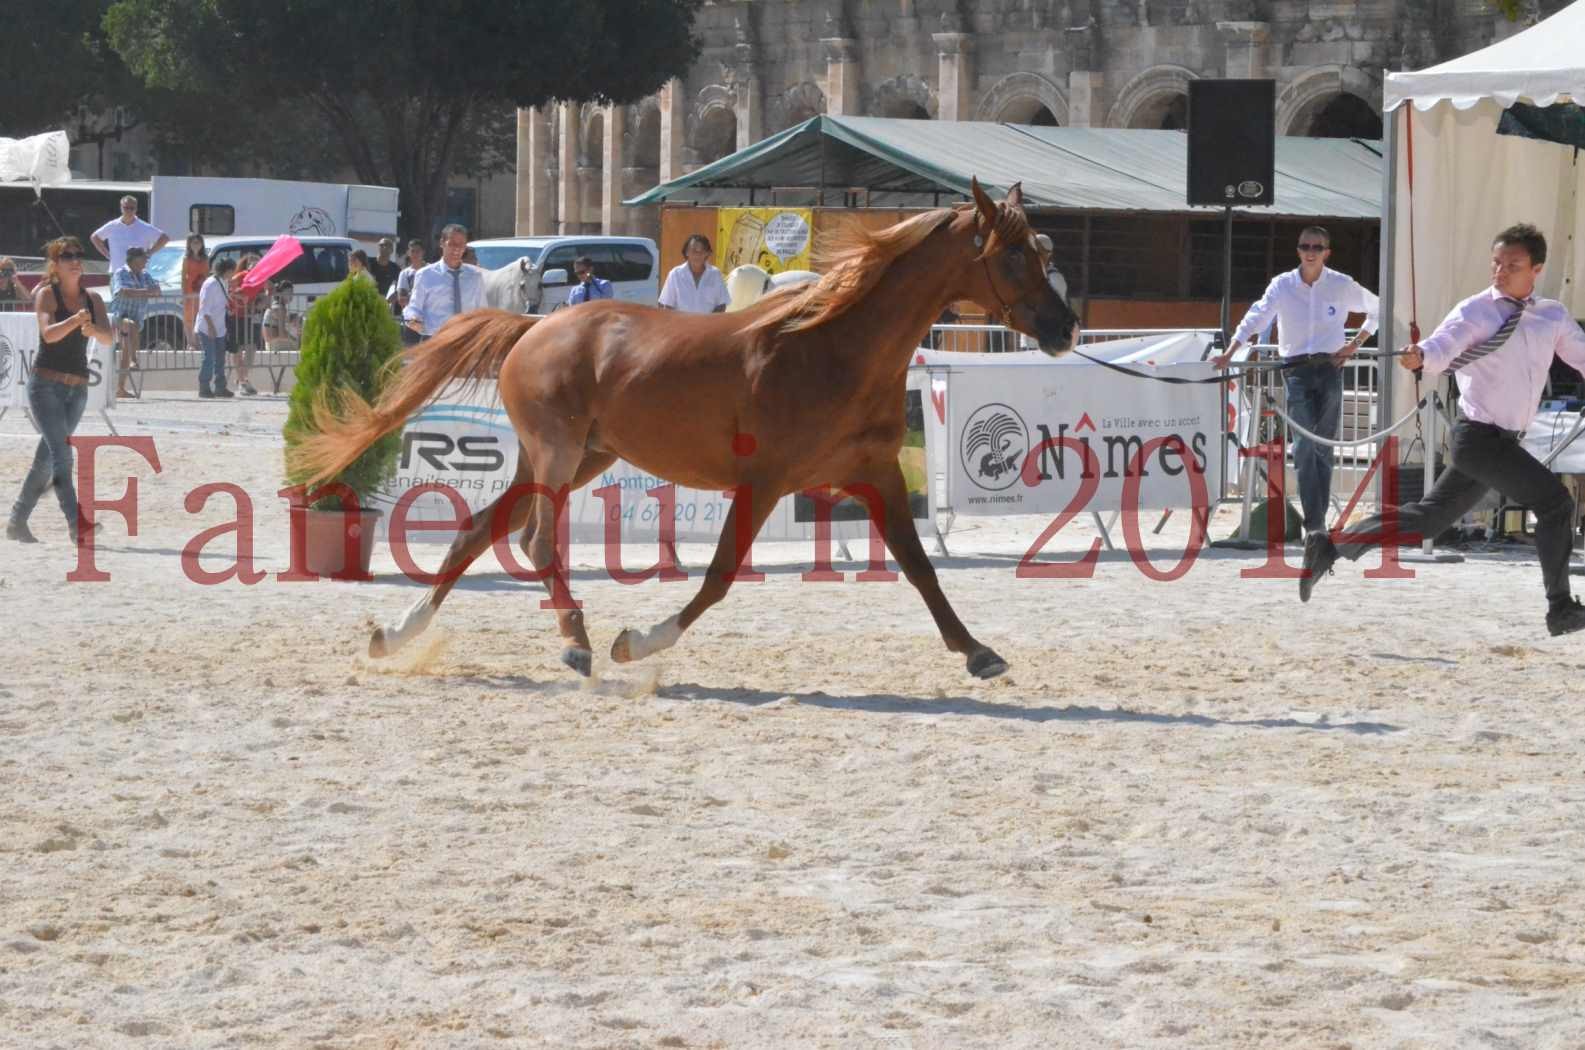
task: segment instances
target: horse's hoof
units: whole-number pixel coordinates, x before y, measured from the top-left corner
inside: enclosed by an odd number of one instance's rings
[[[628,629],[623,629],[612,644],[611,655],[613,662],[620,663],[627,663],[633,660],[631,653],[630,643],[632,632]]]
[[[564,664],[584,677],[590,677],[592,670],[592,655],[590,650],[576,647],[567,647],[562,652],[561,659]]]
[[[1007,670],[1008,664],[989,648],[980,648],[967,659],[967,668],[970,674],[981,679],[989,679],[998,676]]]
[[[384,627],[376,627],[370,637],[368,651],[369,656],[376,659],[385,657],[389,654]]]

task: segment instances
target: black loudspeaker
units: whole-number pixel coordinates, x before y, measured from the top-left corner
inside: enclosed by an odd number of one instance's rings
[[[1270,205],[1274,203],[1275,103],[1275,81],[1251,79],[1196,79],[1189,82],[1188,113],[1188,205]]]

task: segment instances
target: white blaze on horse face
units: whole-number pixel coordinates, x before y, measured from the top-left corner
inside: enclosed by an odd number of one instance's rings
[[[636,660],[670,648],[676,644],[682,633],[679,623],[679,616],[675,615],[645,632],[629,631],[629,650],[630,658]]]
[[[435,609],[431,602],[430,595],[426,593],[407,609],[397,621],[385,628],[384,637],[387,652],[393,652],[426,630],[434,615]]]

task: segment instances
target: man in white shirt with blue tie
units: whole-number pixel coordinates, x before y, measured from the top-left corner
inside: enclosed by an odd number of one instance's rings
[[[414,276],[410,297],[402,312],[405,325],[425,338],[432,337],[451,316],[485,306],[484,272],[478,267],[462,263],[462,257],[467,248],[468,231],[456,223],[443,228],[439,238],[441,259],[418,270]]]
[[[1342,365],[1377,328],[1379,299],[1352,278],[1325,265],[1330,255],[1330,233],[1322,226],[1309,226],[1300,233],[1297,248],[1299,267],[1274,277],[1260,300],[1251,306],[1236,330],[1226,353],[1212,359],[1218,369],[1225,366],[1235,352],[1277,321],[1279,346],[1284,365],[1288,412],[1299,426],[1325,439],[1336,440],[1339,428],[1342,392]],[[1300,434],[1294,439],[1293,456],[1308,545],[1314,545],[1325,532],[1333,463],[1333,449]],[[1363,324],[1353,339],[1345,341],[1346,321],[1350,313],[1364,314]]]
[[[1518,224],[1498,233],[1492,248],[1492,286],[1458,303],[1428,339],[1407,349],[1399,364],[1434,376],[1453,370],[1460,393],[1460,416],[1451,433],[1452,464],[1420,502],[1398,508],[1397,532],[1408,537],[1435,536],[1457,521],[1492,489],[1536,515],[1535,544],[1548,600],[1547,629],[1554,636],[1585,629],[1585,608],[1571,595],[1568,565],[1572,543],[1574,503],[1560,480],[1522,447],[1522,437],[1535,415],[1554,354],[1585,375],[1585,334],[1561,302],[1534,296],[1547,254],[1546,239],[1534,225]],[[1340,555],[1354,561],[1382,539],[1383,518],[1379,514],[1325,542],[1314,554],[1307,550],[1299,594],[1304,601]]]

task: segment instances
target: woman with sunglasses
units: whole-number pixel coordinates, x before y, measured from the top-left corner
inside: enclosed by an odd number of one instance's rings
[[[105,307],[82,283],[84,251],[77,237],[66,236],[46,244],[47,268],[34,300],[41,341],[28,386],[29,406],[41,435],[31,467],[11,511],[5,534],[8,539],[25,543],[38,542],[28,528],[28,518],[44,491],[53,486],[73,543],[78,542],[82,528],[73,477],[73,451],[69,441],[86,408],[89,377],[88,358],[89,337],[109,346],[113,339]]]

